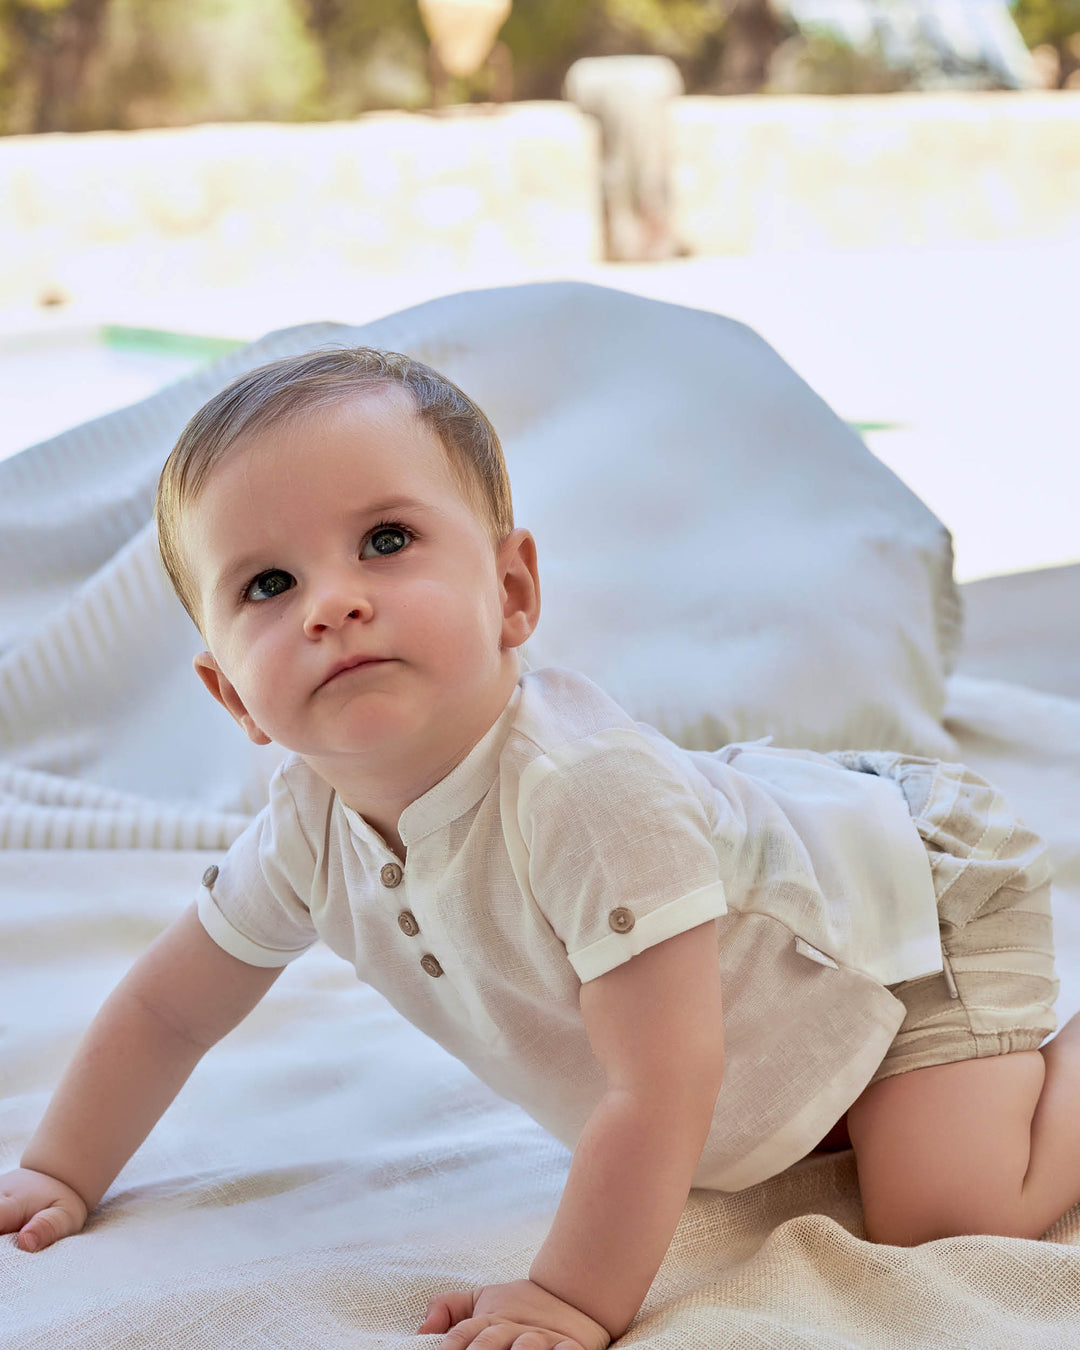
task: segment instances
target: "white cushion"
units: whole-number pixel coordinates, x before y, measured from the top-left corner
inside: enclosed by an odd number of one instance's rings
[[[514,492],[516,522],[534,531],[540,555],[543,614],[527,652],[531,665],[566,664],[591,676],[637,717],[696,749],[772,733],[778,743],[821,749],[862,746],[947,755],[953,744],[941,725],[945,683],[959,638],[960,614],[948,530],[756,333],[727,318],[592,286],[559,283],[468,293],[432,302],[348,333],[348,339],[402,350],[439,368],[486,408],[503,440]]]

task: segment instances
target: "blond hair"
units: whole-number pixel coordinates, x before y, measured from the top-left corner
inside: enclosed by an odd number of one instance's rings
[[[212,398],[191,418],[165,463],[158,484],[154,510],[161,559],[178,596],[198,628],[202,626],[182,547],[183,510],[197,498],[211,472],[240,438],[252,435],[269,425],[375,389],[400,386],[411,395],[417,416],[440,438],[459,489],[498,544],[514,527],[510,485],[498,436],[483,411],[454,384],[427,365],[403,354],[364,347],[319,350],[267,363],[243,375]]]

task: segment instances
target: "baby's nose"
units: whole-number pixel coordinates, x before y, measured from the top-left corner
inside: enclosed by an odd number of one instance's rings
[[[326,588],[312,598],[305,621],[305,632],[310,636],[341,627],[346,621],[370,619],[373,611],[369,597],[357,594],[354,588],[347,590],[340,588]]]

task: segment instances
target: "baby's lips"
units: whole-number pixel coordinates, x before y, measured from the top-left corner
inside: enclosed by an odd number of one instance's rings
[[[368,656],[360,658],[354,658],[347,662],[340,662],[333,666],[327,674],[319,687],[322,687],[329,683],[339,675],[362,666],[384,663],[390,659],[374,656]]]

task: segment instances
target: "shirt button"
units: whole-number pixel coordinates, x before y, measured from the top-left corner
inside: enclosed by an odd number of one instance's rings
[[[403,869],[396,863],[387,863],[381,868],[380,875],[381,880],[384,885],[389,888],[397,887],[401,883],[403,876]]]
[[[202,884],[207,888],[211,888],[219,876],[219,868],[215,865],[210,865],[204,872],[202,878]]]
[[[420,964],[422,969],[429,975],[433,977],[440,977],[443,973],[443,969],[437,959],[432,954],[428,953],[421,958]]]
[[[402,932],[409,937],[417,935],[420,930],[419,925],[411,911],[405,910],[398,915],[397,922]]]
[[[609,914],[609,926],[617,933],[628,933],[635,925],[635,917],[630,909],[623,907],[619,907],[612,910]]]

